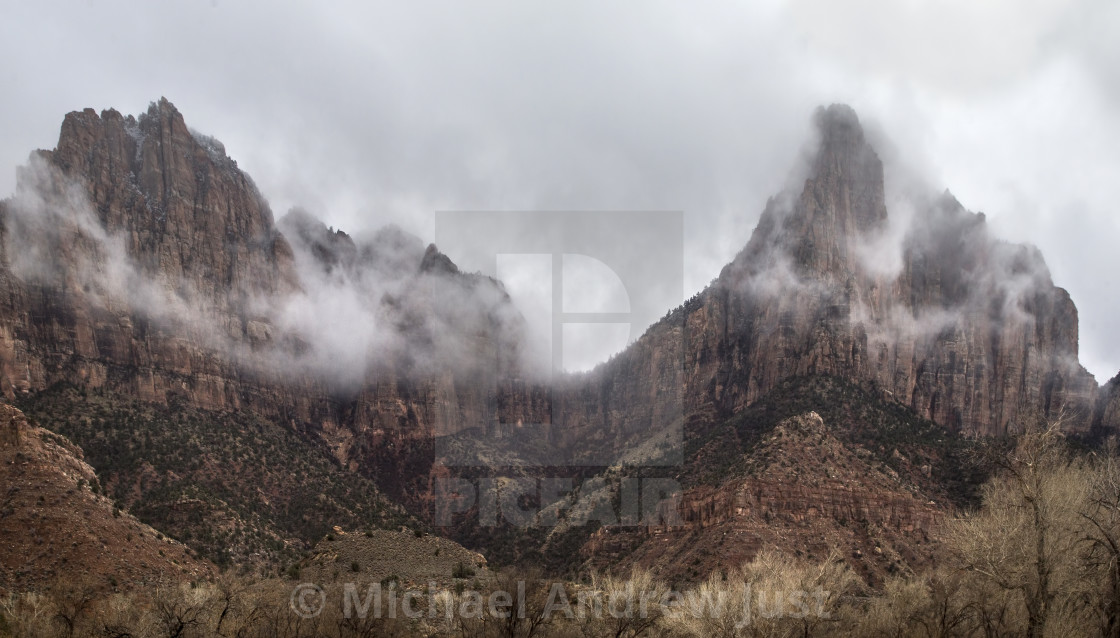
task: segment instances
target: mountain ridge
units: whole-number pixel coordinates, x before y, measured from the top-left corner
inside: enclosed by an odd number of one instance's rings
[[[655,433],[679,427],[684,441],[740,415],[792,379],[840,377],[873,390],[957,435],[1002,437],[1038,420],[1067,416],[1066,431],[1109,433],[1120,428],[1117,382],[1100,387],[1078,362],[1077,310],[1067,292],[1055,286],[1038,249],[1002,242],[949,194],[921,194],[910,230],[895,245],[881,243],[890,223],[883,165],[851,108],[836,104],[815,113],[819,147],[800,183],[770,199],[749,242],[710,286],[648,329],[635,343],[590,373],[562,376],[549,385],[526,374],[522,359],[523,321],[500,282],[463,272],[436,248],[392,229],[354,238],[296,210],[276,221],[266,201],[217,140],[192,132],[172,103],[161,99],[139,118],[86,110],[65,117],[57,150],[33,153],[16,197],[0,203],[0,391],[9,401],[31,402],[59,386],[162,406],[181,405],[213,415],[218,426],[242,427],[231,415],[244,413],[294,433],[422,518],[431,518],[437,482],[452,472],[440,462],[438,444],[454,435],[526,433],[538,456],[552,460],[588,447],[621,457]],[[96,431],[74,427],[82,446],[96,441]]]
[[[1067,292],[1054,286],[1037,248],[1008,244],[989,236],[982,216],[969,213],[952,196],[933,197],[902,245],[899,272],[884,274],[864,264],[862,241],[887,223],[881,162],[864,139],[852,109],[834,105],[815,116],[824,142],[802,187],[770,200],[748,244],[709,287],[647,331],[631,350],[680,351],[684,362],[679,380],[661,379],[650,383],[664,388],[678,382],[684,387],[685,413],[711,410],[730,415],[750,404],[784,378],[805,374],[834,374],[874,382],[899,397],[921,415],[968,434],[998,435],[1022,426],[1025,420],[1068,414],[1066,428],[1088,431],[1097,390],[1096,380],[1077,362],[1077,312]],[[621,371],[597,371],[609,379],[634,373],[624,364]],[[627,352],[616,360],[642,356]]]

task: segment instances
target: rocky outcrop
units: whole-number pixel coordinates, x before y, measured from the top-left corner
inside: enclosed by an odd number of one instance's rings
[[[812,412],[783,421],[747,454],[740,468],[719,485],[700,485],[684,490],[677,505],[680,526],[604,527],[592,536],[581,550],[592,567],[637,565],[658,566],[669,579],[690,580],[705,576],[713,569],[748,562],[765,546],[825,554],[833,546],[846,551],[850,562],[874,584],[899,567],[916,568],[928,560],[930,540],[949,508],[946,503],[933,500],[862,448],[852,448],[837,439],[819,416]]]

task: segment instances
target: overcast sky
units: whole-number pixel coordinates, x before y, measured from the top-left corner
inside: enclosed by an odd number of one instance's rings
[[[162,95],[175,102],[191,127],[219,138],[270,199],[277,216],[299,203],[338,228],[359,232],[392,222],[431,240],[436,210],[683,210],[685,249],[685,297],[704,287],[747,240],[768,195],[780,189],[808,136],[809,115],[818,104],[848,102],[869,126],[894,142],[882,151],[888,162],[902,161],[938,188],[949,187],[968,209],[985,212],[998,235],[1040,245],[1058,284],[1069,289],[1081,313],[1081,359],[1102,383],[1120,370],[1119,294],[1120,249],[1120,1],[1095,0],[814,0],[688,3],[647,1],[387,2],[278,3],[261,0],[176,0],[145,2],[1,0],[0,194],[13,191],[14,170],[34,147],[53,148],[63,113],[87,107],[137,113]]]

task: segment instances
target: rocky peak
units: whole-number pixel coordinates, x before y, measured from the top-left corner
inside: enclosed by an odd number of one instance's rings
[[[1069,412],[1071,429],[1087,428],[1097,384],[1077,361],[1077,311],[1065,290],[1055,287],[1038,249],[995,239],[981,214],[969,212],[949,193],[910,194],[915,214],[906,236],[896,243],[886,232],[887,214],[883,166],[850,107],[834,105],[816,112],[817,144],[804,181],[769,201],[747,246],[723,271],[716,283],[654,329],[636,347],[676,347],[682,320],[685,326],[686,402],[699,412],[711,405],[732,414],[762,397],[781,380],[800,375],[826,374],[871,381],[886,389],[924,417],[971,434],[1001,434],[1025,420]],[[658,387],[674,387],[672,382],[661,380]]]
[[[325,272],[330,273],[337,268],[352,269],[358,253],[357,246],[351,237],[343,231],[330,228],[320,220],[301,208],[293,208],[277,223],[288,241],[305,249],[313,256],[318,264]]]
[[[818,175],[837,168],[841,168],[855,158],[859,158],[867,147],[863,130],[856,113],[850,106],[842,104],[834,104],[828,107],[819,107],[812,117],[820,145],[813,171]]]
[[[864,232],[880,227],[887,217],[885,203],[883,166],[875,150],[867,143],[856,113],[848,106],[835,104],[825,109],[819,109],[813,117],[819,139],[819,148],[799,202],[800,222],[848,237],[855,237]]]
[[[888,218],[885,203],[883,166],[874,149],[868,144],[855,111],[845,105],[836,104],[818,110],[813,117],[818,143],[800,191],[788,191],[768,202],[748,245],[732,265],[732,271],[755,273],[775,266],[788,267],[799,276],[817,278],[844,277],[859,267],[853,260],[855,244],[869,232],[882,228]]]
[[[53,197],[44,202],[48,208],[75,216],[91,213],[108,234],[122,238],[129,259],[174,289],[190,289],[221,306],[230,292],[235,296],[285,291],[296,288],[290,248],[274,227],[272,212],[255,185],[225,153],[224,145],[214,139],[191,131],[177,108],[163,97],[138,118],[124,116],[110,108],[99,115],[91,108],[65,116],[56,150],[39,154],[46,162],[34,163],[21,176],[22,182],[43,183],[40,173],[48,172],[56,184],[77,186],[82,199]]]
[[[430,244],[427,248],[420,266],[420,271],[426,273],[449,274],[459,274],[459,269],[446,255],[439,251],[435,244]]]

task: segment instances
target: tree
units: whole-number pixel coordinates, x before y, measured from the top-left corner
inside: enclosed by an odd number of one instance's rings
[[[936,569],[923,576],[897,577],[887,580],[881,595],[873,598],[867,609],[861,609],[859,617],[853,619],[852,625],[860,628],[861,633],[889,638],[919,637],[946,638],[971,634],[973,614],[968,584],[960,574],[954,570]]]
[[[832,551],[820,562],[797,558],[766,548],[752,560],[726,576],[715,572],[696,588],[684,594],[681,608],[667,613],[665,624],[678,633],[686,636],[722,638],[836,635],[843,620],[845,599],[859,587],[859,580],[838,551]]]
[[[994,590],[1017,593],[1025,635],[1036,638],[1065,625],[1081,603],[1082,575],[1078,558],[1084,535],[1084,514],[1088,505],[1086,487],[1091,480],[1084,463],[1072,456],[1058,426],[1056,422],[1046,427],[1033,429],[1020,436],[1013,450],[990,458],[1001,470],[983,489],[983,509],[956,522],[947,533],[948,545],[962,568]],[[1008,617],[1003,610],[996,610],[1001,622],[1016,623],[1015,614]],[[981,610],[981,617],[991,621],[990,610]],[[985,603],[982,590],[976,602]]]
[[[627,577],[598,574],[593,574],[590,590],[581,592],[577,598],[577,616],[583,636],[598,638],[632,638],[649,634],[661,622],[663,609],[661,603],[668,590],[668,586],[654,578],[649,570],[633,567]]]
[[[1084,539],[1086,547],[1084,555],[1086,580],[1096,586],[1090,593],[1095,601],[1101,635],[1110,638],[1120,638],[1120,461],[1117,444],[1114,438],[1096,460],[1090,479],[1086,511],[1082,515],[1087,525]]]

